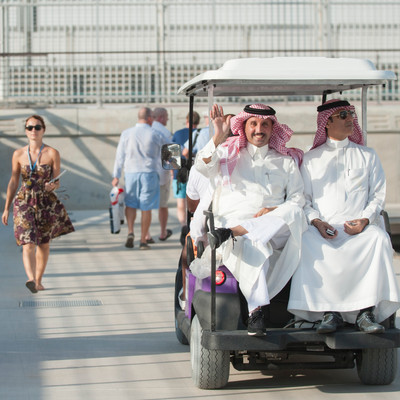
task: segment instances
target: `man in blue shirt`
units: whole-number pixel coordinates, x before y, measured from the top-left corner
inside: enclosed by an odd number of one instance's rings
[[[193,145],[192,151],[194,156],[200,150],[208,143],[211,138],[209,134],[209,116],[206,110],[203,114],[204,119],[205,127],[200,129],[194,130],[192,134],[192,147]],[[189,140],[187,140],[184,145],[185,148],[183,149],[182,153],[187,159],[188,155]]]
[[[151,222],[152,209],[159,209],[160,191],[158,168],[160,161],[161,147],[164,142],[159,134],[155,133],[151,127],[154,119],[152,109],[143,106],[138,113],[138,123],[133,127],[122,132],[118,146],[116,156],[114,167],[112,185],[117,187],[121,176],[122,168],[124,169],[125,187],[125,211],[128,228],[128,236],[125,246],[129,248],[134,248],[134,224],[136,217],[136,210],[140,209],[142,214],[141,219],[141,230],[140,249],[145,250],[150,248],[147,243],[146,238]]]
[[[187,229],[186,225],[187,221],[186,206],[186,183],[178,182],[177,177],[177,171],[174,171],[173,186],[173,192],[174,196],[177,200],[177,216],[182,228],[182,236]],[[189,137],[189,113],[186,118],[186,127],[175,132],[172,139],[173,142],[181,145],[183,150],[185,144]],[[192,130],[196,129],[200,121],[200,117],[198,113],[194,111],[193,116],[193,125]]]

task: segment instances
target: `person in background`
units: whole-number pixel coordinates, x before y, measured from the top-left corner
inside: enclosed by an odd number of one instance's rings
[[[200,150],[208,143],[210,139],[209,128],[209,116],[207,111],[203,113],[205,127],[193,131],[192,142],[192,154],[195,156],[199,150]],[[189,141],[187,140],[184,145],[182,153],[185,158],[188,158],[189,152]]]
[[[159,177],[158,173],[161,155],[161,148],[164,142],[160,135],[153,131],[151,127],[154,119],[152,110],[147,107],[141,107],[138,113],[138,121],[135,126],[122,132],[117,149],[114,167],[112,185],[117,186],[121,177],[122,169],[124,169],[125,183],[125,211],[128,228],[128,234],[125,246],[128,248],[134,248],[134,225],[137,213],[137,209],[141,209],[141,227],[140,250],[148,250],[150,247],[147,242],[152,215],[152,209],[159,209],[160,193]]]
[[[8,185],[5,206],[2,216],[2,223],[8,226],[9,210],[14,199],[13,215],[14,219],[14,234],[18,246],[22,246],[22,255],[25,271],[28,278],[25,286],[33,293],[45,289],[42,283],[42,279],[47,265],[50,251],[50,242],[53,238],[73,232],[74,228],[63,205],[58,199],[54,191],[58,188],[60,184],[57,178],[60,174],[60,155],[57,150],[43,143],[46,126],[43,118],[38,115],[33,115],[25,120],[25,133],[28,139],[28,145],[18,149],[13,153],[11,178]],[[22,184],[16,195],[20,179],[22,177]]]
[[[325,334],[334,332],[346,322],[356,325],[358,330],[368,333],[382,333],[385,329],[380,323],[395,312],[400,306],[400,297],[392,265],[393,251],[389,237],[381,225],[381,212],[384,207],[386,184],[383,168],[375,151],[365,146],[362,132],[358,122],[354,107],[347,101],[333,99],[318,107],[317,130],[311,150],[305,154],[301,170],[304,183],[306,200],[305,211],[309,226],[302,239],[302,254],[299,266],[292,279],[288,310],[299,318],[314,322],[322,320],[317,327],[317,333]]]
[[[184,245],[185,237],[188,232],[187,222],[186,203],[186,186],[187,182],[182,182],[178,177],[178,171],[174,171],[173,182],[172,188],[174,197],[177,199],[177,216],[179,221],[181,225],[181,232],[180,241],[182,245]],[[189,113],[186,118],[186,127],[175,132],[172,139],[173,143],[176,143],[180,145],[183,150],[185,143],[189,137]],[[193,124],[192,131],[197,130],[197,127],[200,121],[200,117],[197,112],[193,112]],[[186,162],[186,157],[182,159]]]
[[[160,158],[159,166],[160,188],[160,196],[159,219],[161,234],[160,232],[159,241],[166,241],[172,234],[172,230],[167,229],[167,225],[169,213],[168,208],[168,202],[170,194],[171,182],[171,171],[165,170],[162,167],[161,159]],[[169,118],[168,111],[164,108],[157,108],[153,110],[154,120],[151,128],[158,133],[162,138],[165,144],[172,142],[172,134],[166,127]],[[147,239],[147,243],[154,243],[154,239]]]

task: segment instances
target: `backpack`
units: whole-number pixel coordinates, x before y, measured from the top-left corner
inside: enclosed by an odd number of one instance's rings
[[[188,180],[189,170],[187,166],[187,161],[183,156],[181,159],[181,167],[177,172],[177,183],[183,184],[187,183]]]

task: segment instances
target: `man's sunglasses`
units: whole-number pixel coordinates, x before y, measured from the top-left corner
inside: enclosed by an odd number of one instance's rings
[[[34,129],[37,131],[43,130],[41,129],[43,128],[42,125],[38,124],[36,125],[29,125],[24,128],[28,130],[28,131],[32,131]]]
[[[343,120],[345,120],[349,115],[353,118],[354,118],[356,114],[354,111],[350,111],[344,110],[342,111],[341,111],[337,114],[331,115],[332,117],[336,117],[336,116]]]

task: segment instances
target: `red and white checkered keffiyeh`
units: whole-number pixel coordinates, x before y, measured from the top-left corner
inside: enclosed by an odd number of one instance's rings
[[[325,143],[327,139],[326,126],[328,120],[330,116],[342,110],[351,111],[355,111],[355,107],[349,104],[348,102],[337,99],[333,99],[324,103],[324,105],[339,102],[342,104],[346,103],[349,105],[340,105],[336,107],[332,104],[332,108],[318,112],[317,123],[317,129],[312,148],[313,149]],[[357,115],[354,116],[353,123],[353,133],[347,138],[351,141],[357,144],[364,145],[364,139],[361,127],[359,126]]]
[[[290,139],[293,133],[293,132],[287,125],[279,123],[275,115],[262,115],[243,111],[231,119],[231,130],[234,136],[228,138],[222,145],[223,146],[228,147],[227,157],[221,159],[220,164],[223,177],[229,180],[238,160],[240,150],[247,146],[247,138],[244,129],[245,123],[249,118],[254,117],[265,119],[271,119],[273,122],[273,127],[271,137],[269,143],[269,147],[274,149],[284,155],[290,155],[299,166],[302,161],[303,153],[300,149],[294,148],[286,148],[286,144]],[[254,104],[249,106],[254,109],[267,110],[272,110],[270,107],[262,104]]]

